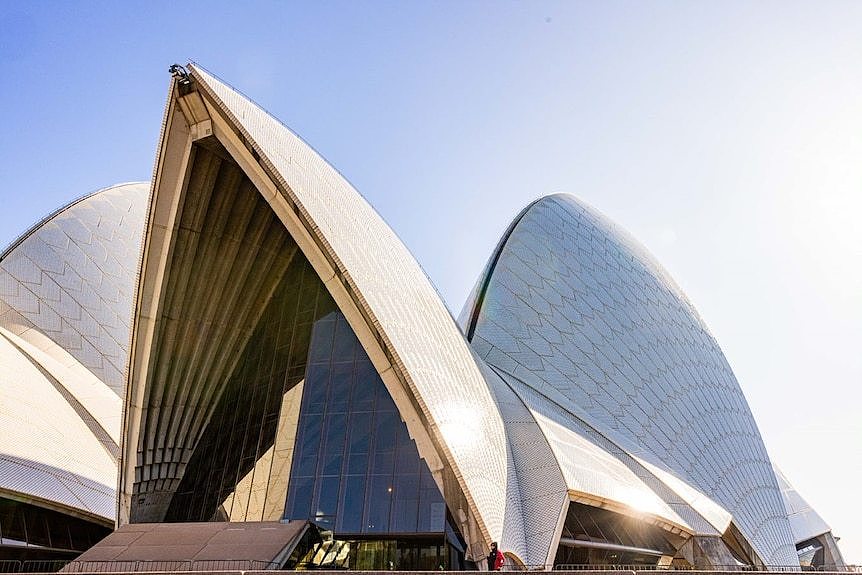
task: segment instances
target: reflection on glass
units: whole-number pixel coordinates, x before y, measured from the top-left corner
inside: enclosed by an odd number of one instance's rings
[[[388,391],[341,313],[334,311],[315,322],[311,336],[311,346],[297,434],[297,455],[294,459],[285,515],[287,519],[310,519],[341,534],[443,533],[446,519],[445,503],[425,463],[420,457]],[[309,481],[313,482],[313,510],[307,507]]]
[[[576,540],[583,540],[620,546],[628,549],[615,548],[611,549],[559,546],[554,564],[627,565],[634,564],[655,565],[662,555],[673,556],[676,551],[668,539],[672,536],[663,529],[637,518],[575,502],[570,502],[562,533],[563,537]],[[652,553],[639,552],[638,549],[652,549]]]
[[[393,491],[393,498],[390,523],[394,532],[408,532],[416,529],[418,522],[419,488],[419,473],[413,474],[401,474],[395,476]]]
[[[366,484],[366,475],[346,475],[344,478],[344,492],[337,530],[340,532],[353,533],[358,533],[362,531]]]
[[[389,529],[389,518],[391,501],[393,488],[392,486],[393,480],[392,475],[369,475],[370,484],[368,495],[369,502],[374,503],[368,506],[367,515],[367,519],[363,531],[375,533],[387,532]]]
[[[458,535],[447,536],[447,507],[427,466],[420,456],[386,387],[344,317],[306,259],[298,252],[264,310],[215,405],[209,407],[211,414],[169,506],[165,521],[253,521],[285,519],[305,519],[350,538],[347,547],[328,549],[316,561],[335,562],[339,557],[354,565],[422,564],[425,555],[428,569],[436,569],[441,556],[463,557],[463,548],[452,556],[446,549]]]
[[[299,412],[304,382],[302,381],[283,394],[275,440],[272,450],[272,462],[269,483],[267,487],[263,520],[268,521],[276,521],[282,518],[288,485],[290,470],[293,458]]]
[[[465,567],[458,549],[450,545],[446,545],[441,536],[436,538],[424,537],[405,539],[396,538],[369,540],[332,540],[320,542],[314,545],[299,558],[293,566],[298,569],[309,570],[323,569],[330,570],[365,570],[384,571],[388,570],[411,571],[435,571],[443,569],[459,570]]]
[[[287,472],[301,455],[302,439],[295,436],[299,420],[299,405],[304,389],[326,389],[326,385],[300,385],[306,373],[314,320],[328,314],[336,307],[305,257],[296,254],[253,331],[209,419],[166,514],[166,521],[207,521],[212,520],[255,521],[279,519],[282,515],[290,476]],[[306,428],[306,442],[310,444],[304,465],[310,469],[316,469],[318,445],[321,431],[312,421]],[[316,379],[329,379],[328,368],[308,373]],[[327,399],[325,395],[318,400],[321,409]]]
[[[295,512],[305,518],[309,518],[314,516],[311,511],[312,507],[312,498],[314,490],[314,477],[294,477],[291,482],[289,491],[288,500]]]

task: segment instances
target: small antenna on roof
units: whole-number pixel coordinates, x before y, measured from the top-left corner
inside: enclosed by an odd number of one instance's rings
[[[172,64],[169,68],[169,72],[171,73],[172,77],[178,80],[179,84],[184,85],[189,85],[191,81],[189,73],[184,66],[177,64]]]

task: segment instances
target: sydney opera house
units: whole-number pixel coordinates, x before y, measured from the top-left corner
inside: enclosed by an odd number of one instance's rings
[[[147,547],[150,557],[190,561],[197,556],[179,541],[190,532],[225,537],[222,560],[258,549],[231,538],[265,527],[275,546],[259,553],[273,566],[364,569],[483,569],[491,542],[499,542],[509,570],[618,565],[688,569],[844,568],[832,530],[773,466],[739,384],[714,338],[678,286],[638,242],[595,210],[570,195],[552,195],[536,200],[515,217],[494,249],[457,321],[403,243],[344,177],[276,119],[197,65],[174,73],[151,184],[119,184],[77,200],[38,223],[0,254],[0,563],[52,558],[121,561]]]

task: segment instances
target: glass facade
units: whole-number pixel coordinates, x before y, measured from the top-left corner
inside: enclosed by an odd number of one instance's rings
[[[426,464],[421,460],[391,397],[343,315],[334,311],[314,323],[300,415],[285,516],[289,519],[309,519],[340,534],[401,533],[442,533],[445,527],[446,506]]]
[[[110,528],[99,525],[58,512],[21,502],[0,498],[0,559],[15,558],[26,558],[62,556],[66,554],[77,554],[87,549],[112,532]]]
[[[440,569],[463,569],[463,563],[451,562],[455,555],[451,546],[448,550],[444,541],[438,538],[437,540],[388,539],[366,540],[333,540],[320,543],[306,552],[294,563],[289,564],[290,568],[338,570],[348,569],[355,570],[373,570],[380,571],[391,570],[434,571]]]
[[[796,546],[797,553],[799,558],[800,564],[803,569],[817,569],[825,566],[824,555],[824,547],[817,537],[798,543]]]
[[[282,518],[293,452],[296,423],[304,382],[310,338],[315,320],[333,311],[336,306],[306,259],[296,254],[253,332],[188,465],[166,515],[166,521],[205,521],[216,520],[249,521],[278,520]]]
[[[306,259],[298,251],[258,322],[212,414],[167,511],[166,521],[236,521],[309,520],[335,533],[339,543],[339,561],[364,568],[385,569],[392,565],[437,567],[462,564],[464,544],[449,522],[445,502],[381,379],[346,320]],[[307,560],[312,561],[321,550],[315,548]]]
[[[663,529],[637,518],[579,503],[572,502],[569,506],[561,537],[565,539],[601,544],[609,544],[609,548],[599,548],[560,544],[555,560],[555,566],[606,565],[656,565],[662,556],[673,557],[676,551],[676,546],[680,541],[678,537]],[[652,553],[639,552],[634,549],[652,550]]]

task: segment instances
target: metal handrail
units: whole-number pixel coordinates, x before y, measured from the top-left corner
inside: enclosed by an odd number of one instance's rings
[[[63,571],[67,573],[96,573],[119,572],[185,572],[208,571],[266,571],[280,568],[280,564],[269,561],[241,559],[225,559],[221,560],[147,560],[125,561],[75,561],[67,565]]]
[[[62,560],[0,560],[0,573],[54,573],[60,571],[67,573],[113,573],[136,572],[214,572],[227,571],[239,573],[249,571],[268,571],[280,568],[280,564],[269,561],[238,559],[229,560],[136,560],[132,561],[116,560],[84,561]]]
[[[190,572],[221,572],[226,575],[251,575],[255,572],[265,572],[279,569],[280,565],[274,562],[256,560],[235,559],[231,560],[138,560],[134,561],[112,560],[86,561],[58,560],[0,560],[0,573],[10,573],[29,574],[58,572],[80,574],[147,572],[151,573]],[[553,571],[560,575],[564,572],[573,572],[581,575],[617,572],[634,574],[640,571],[673,571],[680,575],[687,573],[705,573],[750,572],[791,574],[816,572],[851,573],[862,573],[862,566],[851,565],[840,568],[833,565],[822,566],[815,569],[796,566],[774,566],[761,570],[750,566],[730,565],[721,565],[708,568],[691,568],[681,569],[670,566],[648,565],[612,565],[561,564],[553,566]],[[546,571],[546,565],[519,565],[511,565],[505,570]]]
[[[693,567],[679,568],[669,565],[620,564],[616,565],[611,564],[605,565],[583,564],[558,564],[553,567],[554,571],[580,572],[587,571],[674,571],[678,573],[693,572],[751,572],[755,571],[760,572],[796,573],[807,572],[826,572],[843,573],[862,572],[858,566],[853,565],[841,567],[834,565],[826,565],[815,568],[811,567],[801,567],[797,565],[777,566],[773,565],[766,568],[760,568],[748,565],[715,565],[708,567]],[[529,565],[527,570],[531,570]]]

